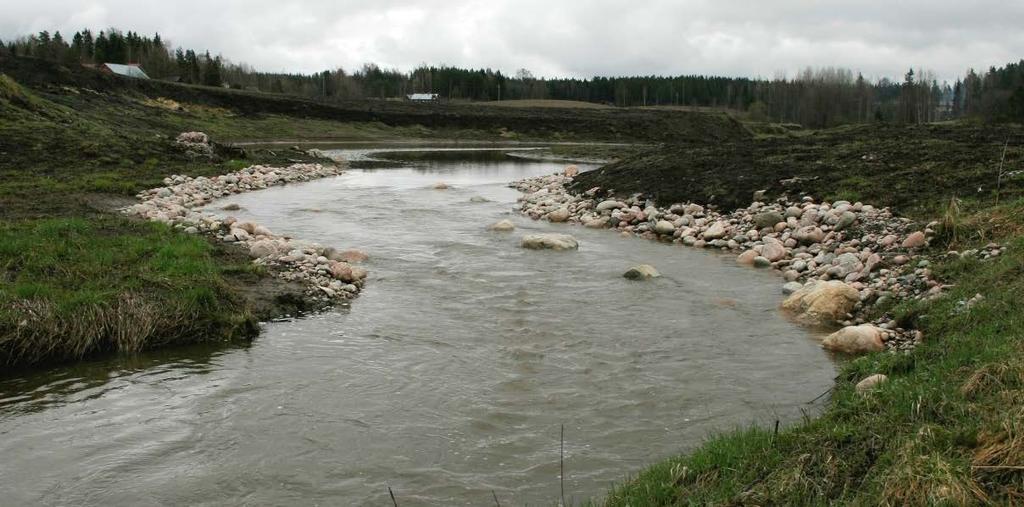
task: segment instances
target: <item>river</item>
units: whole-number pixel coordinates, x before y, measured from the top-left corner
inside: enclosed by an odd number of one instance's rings
[[[532,221],[511,211],[518,194],[506,185],[512,180],[559,171],[565,164],[522,160],[482,150],[428,157],[412,166],[353,169],[336,178],[269,189],[230,198],[243,207],[235,216],[258,221],[274,231],[336,247],[365,249],[371,256],[367,289],[351,304],[316,315],[265,324],[263,334],[248,346],[186,348],[91,361],[0,380],[0,504],[150,505],[154,504],[257,505],[391,505],[389,487],[400,505],[495,505],[555,505],[560,497],[560,434],[564,424],[564,490],[571,502],[600,497],[614,484],[654,461],[692,448],[713,432],[753,424],[770,427],[776,419],[793,422],[832,383],[835,367],[812,333],[786,320],[779,312],[781,278],[769,272],[737,267],[732,257],[567,225]],[[522,233],[559,231],[577,236],[582,247],[576,252],[527,251],[517,245]],[[655,265],[664,277],[647,282],[625,281],[621,273],[638,262]],[[517,224],[515,233],[491,233],[486,226],[507,217]],[[359,160],[374,152],[352,149],[337,153]],[[452,187],[446,191],[431,188],[441,180]]]

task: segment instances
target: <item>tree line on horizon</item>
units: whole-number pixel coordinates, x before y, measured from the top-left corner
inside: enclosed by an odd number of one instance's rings
[[[396,99],[412,93],[435,93],[447,100],[481,101],[539,99],[582,101],[625,107],[668,106],[724,109],[742,112],[753,120],[800,124],[812,128],[879,121],[906,123],[920,123],[959,118],[980,118],[987,121],[1024,121],[1024,60],[978,73],[972,69],[953,83],[939,82],[930,71],[910,69],[901,80],[881,79],[871,81],[846,68],[805,69],[792,78],[758,79],[695,75],[574,78],[537,78],[524,68],[511,75],[490,69],[466,69],[450,66],[420,66],[408,72],[367,64],[351,73],[340,68],[312,74],[270,73],[189,49],[174,48],[158,34],[151,37],[113,29],[95,32],[88,29],[77,32],[68,41],[58,32],[43,32],[0,44],[0,50],[15,55],[36,57],[67,64],[136,63],[152,78],[188,83],[293,95],[328,101],[360,99]]]

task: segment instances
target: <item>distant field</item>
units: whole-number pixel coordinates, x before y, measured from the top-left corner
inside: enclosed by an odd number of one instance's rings
[[[595,103],[565,100],[506,100],[504,101],[494,101],[473,103],[478,105],[509,107],[536,108],[534,107],[549,108],[596,109],[611,109],[613,106]]]
[[[672,105],[652,105],[648,106],[634,106],[635,109],[652,110],[682,111],[689,112],[694,112],[717,113],[726,112],[736,114],[744,114],[744,112],[738,110],[722,107],[700,106]]]

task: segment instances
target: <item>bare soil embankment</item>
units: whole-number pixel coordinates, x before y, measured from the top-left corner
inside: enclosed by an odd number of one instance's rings
[[[583,191],[596,186],[620,195],[643,193],[663,203],[690,202],[713,204],[729,210],[750,204],[754,192],[764,190],[768,197],[809,195],[819,199],[858,201],[892,207],[905,215],[934,212],[954,196],[967,202],[994,200],[1004,144],[1010,139],[1003,168],[1019,168],[1024,158],[1024,129],[1016,126],[989,126],[964,123],[916,126],[868,125],[837,128],[799,137],[773,137],[716,143],[683,143],[666,145],[582,175],[575,181],[574,190]],[[1024,177],[1003,175],[1000,192],[1004,201],[1024,194]]]

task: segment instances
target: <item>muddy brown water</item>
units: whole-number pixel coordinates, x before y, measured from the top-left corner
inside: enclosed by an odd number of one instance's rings
[[[558,171],[565,164],[506,158],[495,152],[475,151],[436,158],[415,154],[416,166],[353,170],[337,178],[270,189],[231,198],[243,207],[237,216],[262,222],[276,232],[340,247],[359,247],[371,253],[371,278],[364,293],[349,306],[293,320],[268,323],[258,340],[246,347],[195,347],[83,363],[0,380],[0,503],[7,505],[225,505],[390,505],[389,486],[401,505],[493,505],[495,494],[503,505],[556,505],[559,498],[560,429],[564,425],[565,493],[570,502],[602,497],[609,487],[650,463],[694,447],[714,431],[797,420],[808,403],[831,385],[835,367],[810,332],[787,321],[778,311],[781,280],[771,273],[737,267],[731,257],[566,225],[531,221],[511,211],[518,193],[505,185],[511,180]],[[519,237],[528,232],[570,232],[581,241],[579,252],[535,252],[518,248]],[[629,267],[640,262],[654,264],[665,276],[650,282],[630,282],[620,276]],[[490,233],[485,226],[507,217],[519,226],[512,234]],[[348,158],[382,157],[366,150],[344,150]],[[429,188],[440,180],[453,187],[445,192]]]

